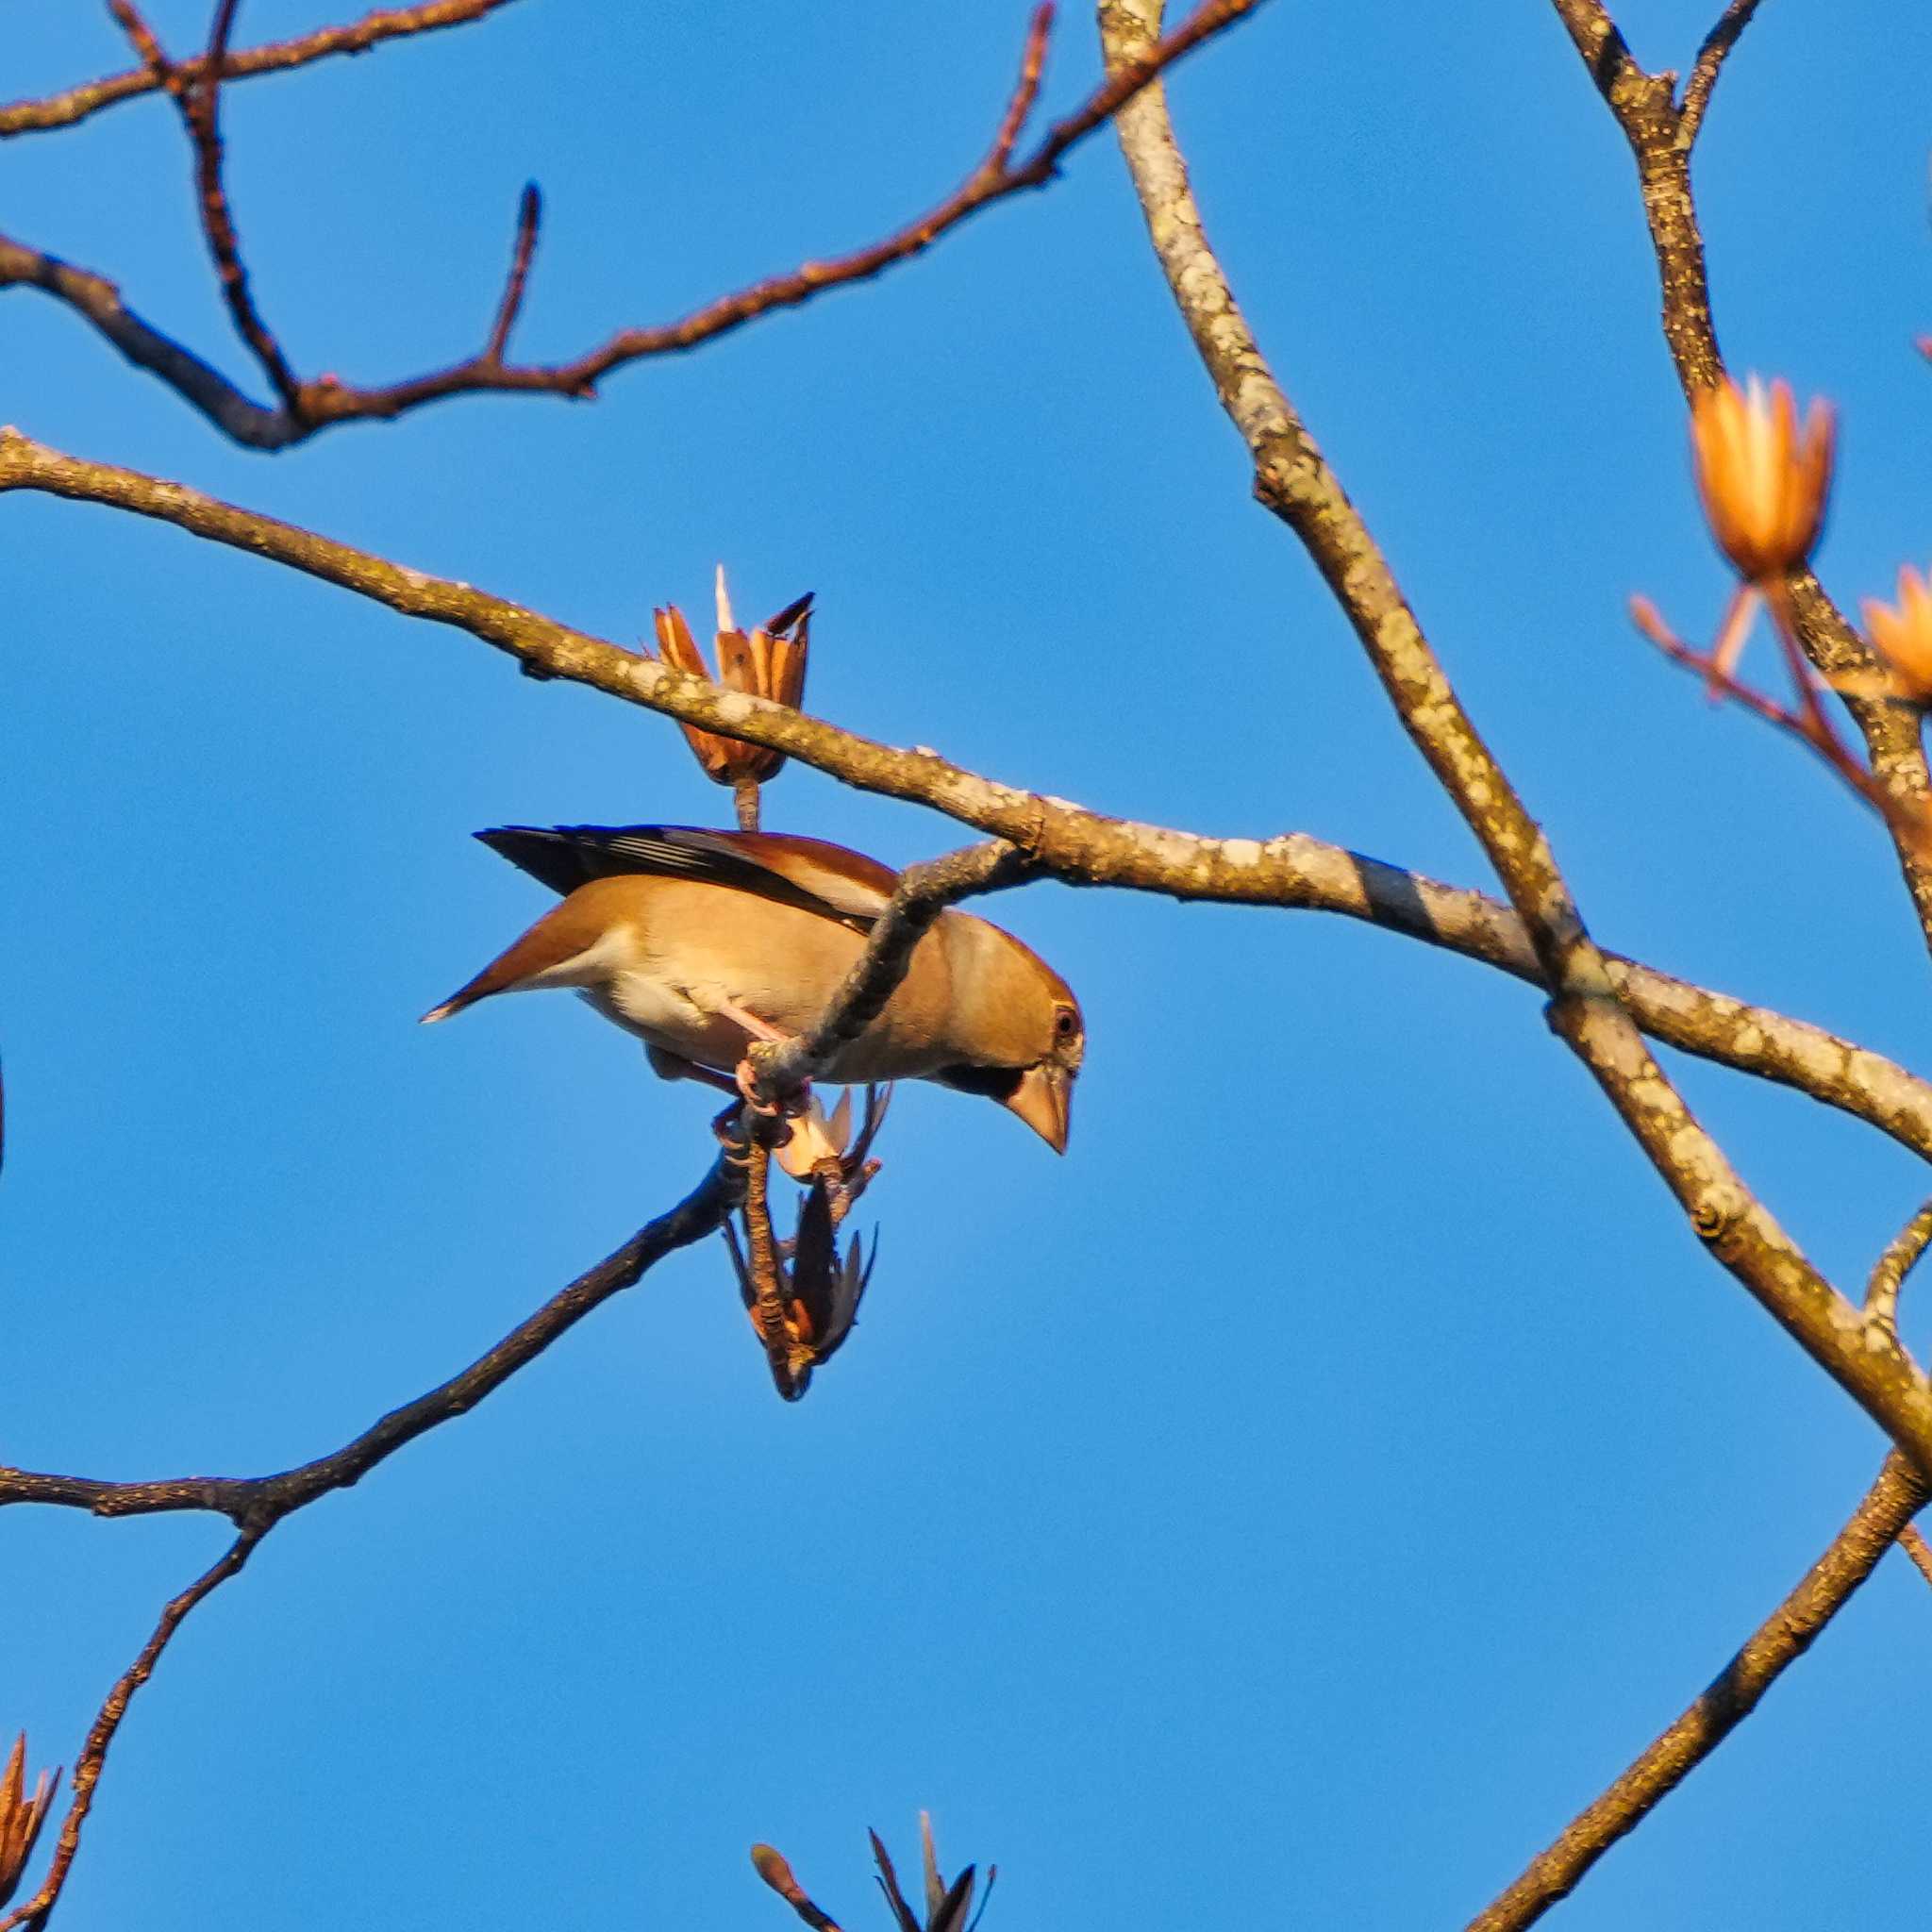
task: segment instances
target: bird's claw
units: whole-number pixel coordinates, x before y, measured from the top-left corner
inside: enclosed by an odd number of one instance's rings
[[[739,1063],[735,1074],[736,1086],[745,1108],[754,1114],[769,1119],[779,1118],[786,1110],[782,1104],[761,1100],[757,1091],[757,1072],[750,1059],[746,1058]]]
[[[735,1072],[736,1089],[748,1111],[765,1119],[794,1119],[808,1112],[811,1103],[809,1082],[778,1102],[768,1102],[759,1097],[758,1090],[758,1070],[748,1056],[740,1062]]]

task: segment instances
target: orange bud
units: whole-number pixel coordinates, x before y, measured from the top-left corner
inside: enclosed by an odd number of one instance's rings
[[[1899,603],[1895,608],[1874,599],[1862,600],[1861,607],[1871,641],[1886,664],[1892,694],[1920,705],[1932,705],[1932,585],[1908,565],[1901,570],[1898,581]]]
[[[1755,376],[1743,390],[1728,377],[1696,394],[1691,407],[1691,433],[1697,482],[1705,511],[1717,544],[1745,581],[1758,585],[1804,566],[1815,546],[1824,522],[1831,478],[1835,432],[1833,411],[1821,398],[1811,401],[1801,431],[1790,385],[1778,378],[1767,391]]]
[[[0,1779],[0,1907],[15,1893],[49,1811],[60,1772],[40,1774],[31,1800],[26,1797],[25,1782],[25,1740],[24,1731],[17,1738]]]

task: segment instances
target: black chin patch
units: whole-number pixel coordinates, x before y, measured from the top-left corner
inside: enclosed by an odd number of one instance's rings
[[[1024,1077],[1025,1069],[985,1068],[969,1065],[961,1065],[941,1070],[931,1077],[952,1089],[991,1098],[1003,1105],[1010,1100]]]

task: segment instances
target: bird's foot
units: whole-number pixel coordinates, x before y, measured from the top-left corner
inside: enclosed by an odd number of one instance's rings
[[[758,1089],[758,1069],[748,1056],[739,1063],[734,1077],[736,1090],[748,1110],[765,1119],[794,1118],[806,1112],[810,1105],[809,1083],[782,1101],[773,1102],[760,1099]]]

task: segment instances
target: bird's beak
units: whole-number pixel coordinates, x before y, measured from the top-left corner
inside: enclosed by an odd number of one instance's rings
[[[1044,1140],[1057,1153],[1064,1154],[1068,1143],[1070,1125],[1071,1077],[1065,1069],[1050,1060],[1026,1071],[1003,1104]]]

